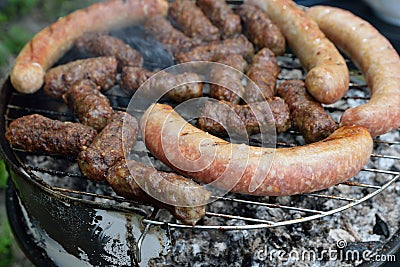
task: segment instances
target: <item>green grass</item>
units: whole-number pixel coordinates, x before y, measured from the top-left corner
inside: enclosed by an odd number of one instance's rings
[[[5,210],[0,210],[0,267],[7,267],[11,265],[13,259],[13,255],[11,247],[13,241],[10,227],[8,223],[6,213],[5,215]],[[8,176],[8,174],[3,160],[0,160],[0,190],[4,190],[6,187]]]
[[[0,160],[0,190],[5,189],[6,187],[8,176],[7,170],[6,169],[5,164],[3,160]]]
[[[3,222],[0,222],[0,267],[6,267],[11,266],[11,265],[13,258],[12,247],[11,249],[12,243],[12,239],[11,230],[9,225],[7,221]]]
[[[49,23],[56,21],[59,17],[69,13],[79,8],[85,7],[94,2],[93,0],[67,1],[61,0],[8,0],[7,4],[0,10],[0,32],[1,36],[0,43],[0,66],[7,64],[10,56],[16,56],[25,44],[33,37],[34,33],[27,31],[25,27],[16,25],[22,16],[30,15],[30,12],[39,12],[43,15],[40,19],[44,21],[48,21]]]

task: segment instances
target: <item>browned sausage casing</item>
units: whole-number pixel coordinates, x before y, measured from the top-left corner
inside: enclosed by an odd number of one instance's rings
[[[124,67],[122,70],[120,77],[119,85],[123,91],[124,91],[129,94],[131,94],[135,93],[138,88],[147,80],[153,75],[154,75],[154,72],[149,71],[145,69],[137,67]]]
[[[233,133],[243,135],[240,129],[244,127],[248,135],[260,133],[260,124],[267,127],[274,122],[277,133],[281,133],[287,131],[291,126],[289,109],[285,102],[280,97],[274,97],[267,100],[272,113],[273,114],[266,114],[264,102],[256,102],[251,105],[235,105],[229,102],[223,101],[207,101],[201,109],[198,121],[199,128],[210,133],[222,135],[226,135],[228,130],[231,135]],[[257,118],[253,111],[253,110],[257,112]]]
[[[110,105],[109,99],[98,90],[96,84],[90,80],[82,80],[72,85],[69,89],[63,96],[64,102],[69,105],[70,108],[72,108],[82,124],[95,128],[98,132],[102,130],[108,122],[108,120],[113,116],[113,111]]]
[[[336,184],[347,180],[358,173],[368,161],[373,145],[373,141],[367,129],[357,126],[348,126],[340,128],[327,138],[322,141],[304,146],[278,149],[247,146],[240,144],[233,144],[211,135],[191,125],[180,116],[169,105],[154,104],[145,112],[141,122],[141,130],[147,147],[151,153],[175,170],[198,181],[209,183],[217,180],[231,163],[231,172],[224,176],[233,179],[240,173],[239,169],[244,168],[244,172],[231,191],[245,194],[278,196],[299,194],[324,189]],[[196,164],[207,167],[190,172],[178,168],[167,159],[196,159]],[[265,176],[255,177],[257,167],[261,167],[270,165],[269,170]],[[248,187],[254,178],[262,184],[253,191]],[[231,161],[231,156],[244,154],[243,160]],[[229,180],[224,180],[216,185],[222,187],[229,187]],[[187,163],[192,165],[194,161],[188,161]],[[172,142],[173,138],[180,142]],[[265,162],[266,158],[273,162]]]
[[[208,42],[215,41],[220,39],[220,34],[218,28],[214,26],[201,10],[195,3],[194,1],[188,0],[177,0],[170,4],[169,15],[183,28],[183,32],[188,36],[197,39]]]
[[[156,205],[159,208],[163,208],[169,211],[176,218],[186,224],[195,225],[205,214],[205,207],[204,203],[207,203],[211,195],[211,193],[191,180],[177,174],[158,171],[154,168],[132,160],[128,161],[122,160],[109,169],[107,174],[106,179],[116,193],[126,198],[134,200],[140,203]],[[175,202],[179,203],[183,206],[177,206],[166,204],[152,197],[155,194],[163,194],[163,197],[167,197],[171,203]],[[139,185],[136,181],[140,181],[152,196],[146,193]]]
[[[345,61],[333,43],[330,42],[311,18],[306,15],[304,11],[291,0],[281,0],[277,1],[263,0],[249,0],[249,3],[253,4],[261,8],[268,14],[272,21],[278,25],[285,37],[290,47],[299,59],[304,68],[308,71],[306,78],[306,86],[311,95],[320,102],[326,104],[331,104],[342,98],[348,90],[349,84],[349,72]]]
[[[34,114],[21,117],[11,122],[6,132],[5,137],[11,146],[33,152],[39,152],[75,156],[81,151],[87,148],[91,143],[95,137],[97,132],[91,127],[83,125],[79,123],[65,122],[51,119],[38,114]]]
[[[143,92],[148,95],[155,95],[160,97],[166,93],[168,98],[176,102],[181,102],[192,98],[201,97],[203,92],[203,87],[198,74],[189,72],[177,74],[172,74],[165,71],[157,73],[151,72],[146,70],[133,67],[124,67],[121,76],[120,84],[122,89],[129,94],[134,93],[140,86],[144,85],[142,88]],[[152,75],[156,75],[153,78],[149,79]]]
[[[217,65],[213,66],[210,76],[211,83],[210,86],[210,96],[215,99],[228,101],[234,104],[238,104],[244,95],[245,89],[242,83],[243,74],[246,70],[248,65],[245,59],[240,55],[235,55],[233,54],[224,56],[216,60],[216,62],[225,65]]]
[[[255,83],[248,83],[246,87],[245,96],[245,101],[249,103],[252,102],[263,101],[276,95],[276,83],[279,73],[279,69],[277,61],[275,55],[269,48],[264,48],[258,52],[253,58],[247,73],[248,77]]]
[[[115,84],[117,73],[117,60],[113,57],[98,57],[96,58],[91,58],[73,61],[53,68],[48,71],[45,76],[45,84],[44,89],[45,93],[55,98],[60,98],[68,89],[71,86],[78,81],[86,79],[92,80],[100,89],[107,90],[111,88]]]
[[[349,56],[361,70],[365,76],[369,88],[371,92],[371,97],[368,103],[345,111],[341,118],[340,125],[358,125],[366,127],[370,132],[372,136],[377,136],[400,127],[400,60],[399,55],[388,40],[375,29],[372,25],[348,11],[330,7],[317,6],[312,8],[306,13],[316,21],[325,34]]]
[[[268,48],[272,51],[277,55],[280,55],[284,53],[286,48],[286,42],[285,38],[279,28],[273,23],[265,12],[261,10],[257,7],[253,5],[247,4],[243,4],[239,6],[238,11],[239,14],[244,23],[249,40],[253,42],[257,48]]]
[[[135,117],[133,117],[127,113],[118,111],[115,114],[112,119],[96,137],[88,148],[79,153],[78,160],[78,164],[81,171],[86,177],[94,181],[103,181],[109,168],[125,157],[136,141],[138,130],[138,123]]]
[[[198,46],[189,51],[185,52],[177,53],[174,59],[179,63],[189,62],[194,61],[211,61],[216,58],[224,55],[235,54],[239,54],[246,58],[250,58],[254,53],[254,48],[252,44],[243,34],[239,36],[234,38],[226,39],[222,41],[218,42],[214,42],[204,45]]]
[[[145,31],[150,34],[154,36],[159,42],[165,45],[167,49],[171,51],[173,55],[174,54],[181,51],[187,51],[196,45],[199,45],[203,42],[200,40],[191,38],[187,36],[182,32],[175,28],[173,26],[166,18],[160,15],[161,16],[155,16],[148,18],[145,24]]]
[[[301,133],[307,143],[317,142],[326,138],[334,132],[339,127],[326,112],[321,104],[314,99],[306,90],[304,82],[300,80],[290,80],[282,83],[278,89],[278,93],[285,101],[289,107],[293,124],[296,129]]]
[[[103,33],[90,33],[82,36],[78,38],[75,42],[75,47],[82,53],[93,56],[112,56],[116,58],[118,62],[118,68],[120,69],[124,66],[143,67],[143,58],[139,52],[124,42],[120,39]]]
[[[223,38],[227,38],[237,34],[240,34],[242,30],[240,17],[234,13],[225,0],[197,0],[196,3],[202,10],[207,17],[218,27]]]
[[[108,0],[108,1],[96,3],[86,8],[78,10],[58,20],[44,29],[34,36],[32,40],[27,43],[16,58],[14,66],[11,72],[11,81],[15,89],[22,93],[33,93],[40,89],[44,82],[44,76],[46,71],[71,48],[76,39],[86,33],[91,32],[104,32],[141,22],[147,17],[158,14],[166,14],[168,9],[168,2],[165,0],[128,0],[124,1],[118,0]]]

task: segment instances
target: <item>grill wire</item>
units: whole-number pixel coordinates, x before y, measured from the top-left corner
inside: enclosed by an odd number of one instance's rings
[[[79,171],[76,167],[76,159],[53,155],[43,155],[32,153],[18,149],[13,149],[15,155],[24,171],[51,193],[72,199],[76,204],[107,210],[142,214],[145,218],[142,222],[148,226],[153,225],[165,226],[167,228],[214,230],[242,230],[266,228],[288,225],[317,219],[340,212],[359,204],[379,194],[399,179],[400,175],[400,170],[396,168],[387,169],[371,168],[365,167],[359,174],[348,181],[322,191],[296,196],[287,204],[282,204],[281,197],[254,197],[238,194],[229,194],[223,197],[212,196],[214,201],[211,205],[218,206],[218,202],[227,205],[249,205],[253,207],[263,206],[271,210],[278,210],[285,215],[277,219],[272,216],[268,219],[257,217],[255,212],[250,217],[248,211],[241,214],[231,214],[212,210],[206,213],[206,218],[216,218],[217,224],[208,224],[203,221],[193,227],[179,223],[171,217],[167,219],[157,217],[157,210],[145,205],[115,195],[107,184],[97,184],[84,188],[71,188],[64,180],[69,180],[90,183]],[[34,96],[19,94],[15,90],[7,107],[6,118],[7,125],[13,120],[24,115],[38,113],[54,119],[75,121],[76,117],[63,103],[49,98],[41,92]],[[380,152],[383,147],[400,150],[400,141],[385,140],[384,138],[376,138],[374,142],[374,149],[369,162],[379,159],[390,159],[400,164],[400,157]],[[353,79],[361,75],[358,71],[351,71],[352,80],[349,91],[356,91],[356,94],[346,95],[345,100],[366,101],[368,97],[358,96],[357,91],[361,91],[361,95],[369,94],[366,85],[358,79]],[[282,71],[299,70],[304,78],[304,73],[297,59],[291,53],[277,58]],[[111,101],[114,110],[125,110],[130,98],[119,91],[114,89],[106,94]],[[361,189],[362,194],[357,197],[350,196],[343,194],[334,194],[338,186],[347,187],[351,190]],[[44,157],[46,161],[53,162],[55,166],[45,167],[29,162],[31,157]],[[278,136],[277,147],[291,147],[303,144],[300,142],[286,141]],[[325,203],[328,201],[335,202],[331,209],[311,207],[314,205],[304,205],[304,203]],[[360,181],[360,177],[366,178],[369,174],[376,174],[381,176],[380,182],[374,182],[372,178],[367,181]],[[344,107],[326,106],[326,110],[331,113],[344,111]],[[289,140],[299,140],[299,133],[291,131],[285,135],[293,138]],[[348,60],[349,68],[355,69],[352,63]],[[49,183],[46,177],[51,176],[53,182]],[[290,78],[281,76],[279,82]],[[250,144],[256,144],[258,140],[250,140]],[[296,203],[296,199],[303,200]],[[232,221],[239,222],[232,225]],[[32,101],[33,96],[36,101]]]

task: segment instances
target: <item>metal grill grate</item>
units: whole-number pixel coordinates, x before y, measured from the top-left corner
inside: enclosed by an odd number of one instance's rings
[[[76,165],[76,159],[47,155],[34,154],[14,148],[14,153],[24,171],[33,179],[40,183],[52,193],[73,199],[77,203],[103,209],[116,211],[137,213],[147,216],[142,222],[148,226],[158,225],[170,228],[213,230],[238,230],[266,228],[294,224],[321,218],[345,210],[361,203],[379,194],[399,179],[400,175],[399,167],[391,167],[387,169],[375,167],[375,162],[380,159],[390,160],[396,162],[391,166],[400,166],[400,157],[390,151],[400,151],[400,141],[386,140],[383,138],[374,140],[374,150],[371,156],[370,162],[359,174],[348,181],[325,190],[313,193],[289,197],[254,197],[237,194],[230,194],[224,197],[213,197],[215,201],[208,208],[205,219],[195,226],[190,226],[179,223],[172,218],[160,219],[157,213],[134,201],[125,199],[115,195],[107,185],[100,184],[87,188],[72,188],[67,185],[66,180],[87,180],[77,169],[71,171],[72,166]],[[27,114],[38,113],[53,118],[63,120],[76,120],[75,116],[63,103],[49,98],[42,93],[33,96],[21,94],[14,92],[7,107],[6,118],[7,124],[14,119]],[[368,91],[365,84],[357,80],[358,72],[352,72],[352,81],[349,93],[344,99],[346,103],[350,101],[368,101]],[[115,110],[125,110],[129,99],[116,88],[107,93]],[[293,55],[288,54],[278,58],[280,69],[289,71],[294,70],[300,71],[304,75],[298,62]],[[294,137],[289,140],[296,140],[299,135],[296,131],[291,131],[282,137],[278,136],[278,147],[291,147],[301,145],[301,142],[286,141],[288,136]],[[222,203],[226,206],[242,207],[241,212],[232,213],[219,211],[218,206]],[[52,163],[56,167],[41,167],[29,161],[33,157],[44,157],[40,160]],[[248,209],[256,210],[259,207],[265,207],[272,215],[249,214]],[[341,114],[347,107],[342,106],[326,106],[328,112]],[[98,193],[97,187],[106,188],[102,193]],[[258,140],[251,140],[251,144],[256,144]],[[281,216],[273,216],[275,210]],[[280,77],[280,81],[291,78]],[[51,177],[51,183],[44,177]],[[379,182],[375,179],[379,175]],[[35,102],[31,101],[34,96]],[[348,62],[350,67],[352,62]]]

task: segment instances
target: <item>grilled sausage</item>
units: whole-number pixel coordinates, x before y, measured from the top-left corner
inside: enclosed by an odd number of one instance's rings
[[[73,110],[78,117],[81,123],[85,125],[90,126],[94,128],[99,132],[104,128],[108,121],[113,115],[113,111],[110,105],[109,99],[98,90],[96,84],[90,80],[81,80],[76,83],[69,88],[67,92],[63,96],[64,102]]]
[[[160,43],[164,44],[169,51],[174,54],[180,51],[188,51],[196,45],[202,44],[201,40],[191,38],[187,36],[182,32],[175,28],[173,26],[165,17],[161,16],[155,16],[148,18],[145,24],[145,31],[149,34],[153,35]]]
[[[107,181],[118,195],[146,204],[151,204],[159,208],[163,208],[167,210],[176,218],[186,224],[195,225],[205,214],[205,205],[210,199],[211,193],[191,180],[177,174],[158,171],[154,168],[132,160],[128,161],[122,160],[109,169],[106,178]],[[137,181],[145,188],[147,192],[144,191]],[[153,197],[159,196],[160,200]],[[163,198],[165,202],[160,202]],[[171,203],[176,203],[176,205],[171,205]]]
[[[317,142],[326,138],[336,130],[338,126],[333,120],[325,111],[321,104],[314,99],[306,90],[304,82],[300,80],[290,80],[282,83],[278,89],[278,93],[285,101],[289,107],[293,125],[302,135],[307,143]]]
[[[246,87],[245,94],[245,99],[248,103],[252,102],[263,101],[276,95],[276,84],[277,78],[279,74],[279,69],[277,61],[275,55],[271,50],[267,48],[262,48],[253,58],[249,69],[247,73],[248,77],[255,83],[248,83]]]
[[[400,127],[400,60],[399,55],[387,39],[383,36],[370,24],[364,20],[347,11],[335,8],[318,6],[310,9],[307,14],[315,20],[327,36],[350,57],[361,70],[365,76],[371,95],[369,102],[360,106],[346,110],[343,114],[340,121],[340,125],[358,125],[366,127],[370,132],[372,136],[377,136]]]
[[[81,171],[86,177],[96,182],[103,181],[109,168],[125,157],[136,141],[138,130],[138,123],[135,117],[133,117],[127,113],[123,112],[116,112],[112,119],[96,137],[87,149],[80,152],[78,158],[78,164]]]
[[[149,79],[155,73],[141,69],[129,67],[125,67],[122,72],[120,83],[122,89],[128,93],[134,93],[143,84],[142,90],[148,95],[156,95],[157,97],[166,94],[169,99],[178,102],[182,102],[192,98],[201,97],[203,92],[202,89],[202,84],[200,81],[200,77],[195,73],[189,73],[173,74],[163,71],[156,74],[155,78],[151,79]],[[150,82],[145,83],[148,79]]]
[[[290,111],[284,100],[278,97],[274,97],[268,100],[268,104],[271,110],[272,114],[266,114],[266,102],[256,102],[249,105],[235,105],[229,102],[223,101],[207,101],[201,109],[198,121],[199,128],[203,130],[214,134],[225,135],[229,132],[234,134],[243,135],[240,129],[245,128],[248,135],[260,133],[260,125],[268,127],[272,124],[274,124],[278,133],[286,132],[291,127],[290,118]]]
[[[211,20],[211,22],[219,28],[222,38],[228,38],[237,34],[240,34],[242,30],[240,17],[234,13],[232,9],[228,5],[225,0],[197,0],[196,2],[198,6],[202,9],[203,13]]]
[[[35,35],[32,40],[28,42],[20,52],[15,61],[14,67],[11,71],[11,81],[15,89],[22,93],[33,93],[40,89],[44,82],[44,76],[46,71],[66,52],[70,49],[77,38],[88,32],[103,32],[137,23],[152,15],[167,13],[168,3],[166,0],[148,0],[144,1],[136,0],[129,0],[125,1],[117,0],[108,0],[108,1],[96,3],[86,8],[78,10],[58,20]]]
[[[215,186],[243,194],[278,196],[300,194],[324,189],[328,187],[347,180],[358,173],[368,161],[374,143],[366,128],[358,126],[347,126],[340,128],[327,138],[322,141],[304,146],[278,149],[248,146],[241,144],[233,144],[206,133],[188,123],[169,106],[160,104],[153,104],[145,113],[141,121],[141,131],[146,145],[152,154],[175,170],[198,181],[206,183],[213,182]]]
[[[247,68],[247,63],[243,56],[237,54],[237,55],[232,54],[224,56],[215,61],[219,63],[230,66],[215,65],[212,69],[210,76],[211,83],[210,86],[210,96],[215,99],[228,101],[234,104],[238,104],[243,96],[245,91],[244,87],[242,83],[243,74]]]
[[[139,52],[124,42],[119,38],[102,33],[88,33],[78,38],[75,42],[75,46],[79,52],[86,55],[97,56],[112,56],[116,58],[118,62],[118,69],[122,69],[123,66],[143,67],[143,58]]]
[[[209,42],[219,40],[220,36],[218,28],[214,26],[201,10],[195,3],[194,1],[188,0],[177,0],[170,4],[169,14],[176,22],[176,23],[182,27],[183,31],[187,36],[204,41]]]
[[[291,0],[270,1],[266,0],[250,0],[249,2],[261,8],[268,14],[272,21],[278,25],[285,37],[290,47],[299,59],[304,68],[308,71],[306,78],[306,85],[307,89],[314,98],[320,102],[326,104],[331,104],[342,98],[348,90],[349,82],[349,72],[345,61],[337,49],[326,37],[311,18],[306,15],[304,11]]]
[[[145,69],[136,67],[124,67],[122,70],[120,77],[119,85],[123,91],[124,91],[128,94],[132,94],[135,93],[138,88],[147,80],[153,75],[154,75],[154,72],[149,71]]]
[[[217,57],[230,54],[239,54],[246,58],[250,58],[254,52],[254,48],[252,44],[243,34],[239,36],[234,38],[226,39],[222,41],[218,42],[214,42],[204,45],[198,46],[189,51],[177,53],[175,56],[175,60],[179,63],[194,61],[211,61]]]
[[[96,136],[96,131],[91,127],[83,125],[79,123],[65,122],[51,119],[38,114],[34,114],[21,117],[11,122],[5,133],[6,139],[12,147],[23,149],[32,152],[39,152],[57,154],[71,156],[76,156],[81,151],[87,148]]]
[[[106,90],[110,89],[115,83],[117,74],[117,60],[113,57],[98,57],[96,58],[92,58],[73,61],[53,68],[48,71],[45,76],[45,84],[44,89],[45,93],[55,98],[60,98],[68,89],[71,86],[78,81],[85,79],[90,79],[101,89]]]
[[[248,37],[250,41],[252,41],[257,48],[268,48],[272,51],[277,55],[280,55],[284,53],[286,48],[286,42],[285,38],[280,30],[271,20],[265,12],[261,10],[256,6],[244,3],[246,4],[239,5],[238,12],[245,26],[246,32]]]

